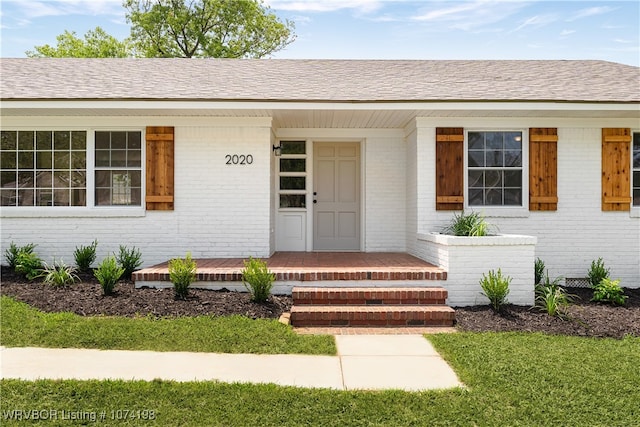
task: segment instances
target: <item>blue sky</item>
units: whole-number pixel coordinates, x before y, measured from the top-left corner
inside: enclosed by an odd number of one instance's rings
[[[533,1],[459,0],[448,1],[412,0],[264,0],[277,15],[295,22],[297,41],[272,57],[279,58],[398,59],[599,59],[640,66],[640,1]],[[120,0],[1,0],[1,57],[25,57],[25,52],[37,45],[56,44],[55,37],[65,30],[75,31],[80,37],[98,25],[121,40],[129,35],[129,29]]]

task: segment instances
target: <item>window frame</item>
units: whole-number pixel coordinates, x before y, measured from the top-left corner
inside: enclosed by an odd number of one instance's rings
[[[527,217],[530,215],[529,202],[529,128],[513,127],[498,128],[464,127],[464,143],[463,162],[464,174],[463,178],[464,184],[464,210],[481,211],[485,216],[492,217]],[[476,132],[498,132],[502,133],[513,132],[519,132],[522,136],[521,150],[522,154],[520,170],[522,174],[521,197],[521,205],[470,205],[469,188],[469,133]]]
[[[142,126],[102,126],[98,127],[86,126],[26,126],[22,125],[16,126],[7,125],[3,130],[14,131],[75,131],[86,132],[86,206],[2,206],[0,210],[0,217],[6,218],[27,217],[33,218],[38,217],[142,217],[146,215],[145,197],[146,191],[146,128]],[[95,199],[95,131],[136,131],[141,133],[141,183],[142,201],[141,206],[116,205],[110,206],[97,206]]]
[[[304,144],[305,154],[282,154],[276,157],[276,207],[279,212],[287,212],[302,211],[306,212],[309,207],[309,197],[308,197],[310,185],[310,161],[309,148],[306,140],[302,139],[283,139],[278,141],[279,147],[284,143],[291,142]],[[305,159],[305,172],[281,172],[281,159]],[[281,189],[280,182],[282,177],[305,177],[305,189]],[[280,205],[281,195],[296,195],[303,196],[305,200],[305,205],[300,207],[283,207]]]

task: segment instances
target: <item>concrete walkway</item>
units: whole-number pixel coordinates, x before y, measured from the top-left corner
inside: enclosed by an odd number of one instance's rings
[[[78,349],[12,348],[0,347],[0,377],[4,379],[13,378],[29,380],[42,379],[75,379],[84,380],[95,379],[152,380],[157,378],[178,381],[206,381],[270,383],[286,386],[348,390],[366,389],[371,390],[396,389],[411,391],[463,387],[456,375],[425,338],[420,335],[337,335],[336,340],[339,356],[225,354]]]

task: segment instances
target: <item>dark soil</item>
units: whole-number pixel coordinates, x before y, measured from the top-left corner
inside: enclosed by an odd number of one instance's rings
[[[134,288],[134,284],[129,281],[122,281],[118,283],[112,295],[104,296],[100,285],[91,274],[79,274],[81,281],[71,286],[57,287],[45,284],[37,280],[30,282],[15,274],[8,267],[2,267],[2,284],[0,288],[0,294],[11,296],[45,312],[71,312],[84,316],[93,316],[97,315],[135,317],[142,316],[167,317],[209,315],[228,315],[235,314],[253,318],[277,318],[284,312],[289,311],[292,304],[291,297],[273,295],[264,303],[251,302],[248,292],[233,292],[226,290],[216,291],[196,289],[190,289],[188,297],[184,300],[175,298],[173,289]]]
[[[186,300],[175,299],[173,289],[135,289],[132,282],[124,281],[118,284],[113,295],[103,297],[101,287],[91,274],[80,275],[81,282],[70,286],[58,288],[36,281],[30,282],[15,274],[6,267],[2,267],[2,282],[0,294],[11,296],[45,312],[71,312],[84,316],[100,315],[133,317],[142,316],[166,317],[208,315],[240,315],[252,318],[278,318],[282,313],[290,310],[292,303],[291,296],[273,296],[265,303],[252,302],[248,293],[191,289]],[[535,308],[507,305],[501,314],[497,314],[488,306],[456,307],[456,325],[461,331],[522,331],[581,336],[622,338],[627,335],[640,336],[640,289],[624,289],[628,298],[624,306],[618,307],[590,302],[592,290],[584,288],[569,288],[568,292],[576,296],[574,303],[567,308],[564,318],[550,316]]]

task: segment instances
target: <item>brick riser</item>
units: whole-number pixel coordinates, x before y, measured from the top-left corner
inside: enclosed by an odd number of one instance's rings
[[[318,326],[368,326],[385,327],[430,326],[453,326],[455,319],[455,311],[446,305],[447,291],[442,288],[411,288],[407,287],[371,288],[322,288],[294,287],[292,293],[294,304],[291,311],[291,322],[293,326],[301,327]]]
[[[447,271],[351,271],[347,272],[333,271],[317,271],[315,272],[290,270],[286,271],[279,271],[275,268],[271,268],[276,276],[276,281],[340,281],[371,280],[390,281],[411,280],[428,280],[441,281],[447,279]],[[242,281],[242,273],[237,271],[231,272],[219,272],[215,273],[199,272],[195,275],[198,281],[230,281],[237,282]],[[134,272],[132,276],[133,281],[170,281],[169,274],[165,267],[164,271],[148,271]]]
[[[442,288],[370,288],[317,288],[294,287],[292,293],[294,304],[305,305],[444,305],[447,297],[447,291]]]
[[[443,306],[345,306],[294,306],[291,311],[291,324],[297,327],[312,326],[434,326],[453,326],[455,315],[454,310],[449,307]]]

